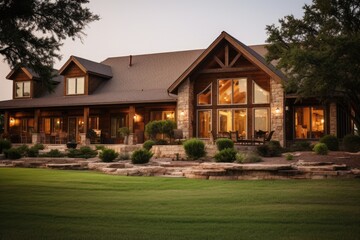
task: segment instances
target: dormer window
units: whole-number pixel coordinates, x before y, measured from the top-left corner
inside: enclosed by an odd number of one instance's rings
[[[30,96],[31,86],[31,82],[29,81],[18,81],[20,82],[15,82],[15,98],[29,98]]]
[[[67,87],[66,92],[67,95],[74,95],[85,94],[85,78],[83,77],[78,77],[76,78],[67,78],[67,84],[66,82]]]

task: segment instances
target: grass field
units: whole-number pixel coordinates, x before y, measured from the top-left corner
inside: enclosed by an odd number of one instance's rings
[[[155,177],[126,177],[106,175],[92,172],[72,171],[61,171],[38,169],[1,168],[0,173],[0,239],[157,239],[222,239],[360,239],[360,180],[320,180],[254,181],[216,181],[181,179],[171,179]]]

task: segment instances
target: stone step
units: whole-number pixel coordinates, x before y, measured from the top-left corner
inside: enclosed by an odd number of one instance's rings
[[[46,164],[46,167],[49,168],[53,169],[70,170],[83,170],[88,168],[86,166],[85,168],[82,164],[78,163],[67,163],[63,164]]]

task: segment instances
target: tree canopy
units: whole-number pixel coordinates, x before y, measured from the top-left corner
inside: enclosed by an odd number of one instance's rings
[[[61,59],[61,55],[59,51],[63,41],[68,37],[73,39],[80,38],[85,34],[82,31],[86,25],[93,21],[98,20],[99,16],[94,14],[87,8],[82,6],[90,1],[86,0],[59,0],[55,1],[45,0],[0,0],[0,53],[12,69],[18,66],[28,67],[38,74],[43,82],[43,86],[48,90],[53,90],[52,86],[53,66],[55,59]]]
[[[306,97],[317,97],[321,100],[325,101],[330,99],[335,100],[345,109],[356,125],[360,130],[360,0],[313,0],[312,4],[303,6],[304,14],[302,18],[298,19],[291,15],[286,16],[279,20],[279,26],[273,25],[266,26],[268,36],[267,41],[269,43],[267,61],[278,60],[277,67],[281,69],[286,73],[288,80],[284,82],[284,87],[287,92],[296,93],[299,98]]]

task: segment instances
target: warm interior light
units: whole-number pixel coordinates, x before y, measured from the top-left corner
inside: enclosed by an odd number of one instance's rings
[[[321,123],[324,123],[324,119],[321,119]]]
[[[275,111],[275,113],[278,113],[276,114],[280,113],[280,109],[277,107]]]
[[[15,122],[15,119],[11,117],[10,120],[10,126],[14,126]]]
[[[180,113],[181,116],[184,116],[185,114],[184,110],[183,112],[182,110]]]

